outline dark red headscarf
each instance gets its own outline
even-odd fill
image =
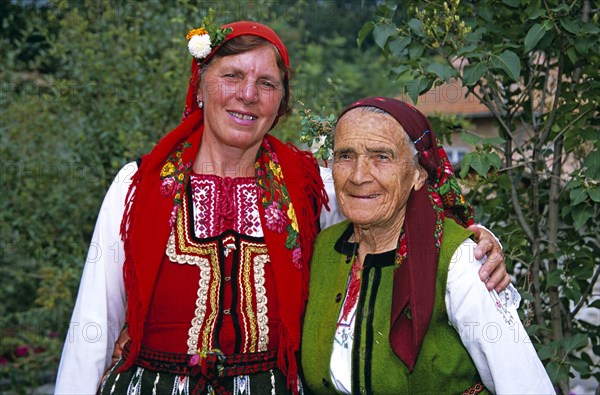
[[[179,126],[162,138],[150,153],[143,156],[141,164],[133,179],[126,201],[126,207],[121,226],[121,234],[125,249],[124,277],[127,294],[127,316],[128,330],[132,341],[130,355],[122,369],[127,369],[132,366],[140,349],[145,319],[162,259],[175,215],[189,178],[189,173],[198,150],[204,126],[204,114],[196,102],[196,97],[199,74],[198,60],[193,60],[183,119]],[[308,268],[317,231],[317,224],[320,208],[327,200],[316,160],[308,153],[302,153],[267,134],[257,157],[257,170],[279,165],[283,175],[278,186],[286,185],[286,196],[278,198],[288,210],[289,222],[299,229],[293,234],[272,231],[265,222],[265,206],[259,205],[265,240],[274,269],[280,308],[281,326],[280,324],[279,366],[287,376],[289,386],[296,382],[297,372],[295,353],[299,350],[301,321],[308,292]],[[273,30],[259,23],[243,21],[222,26],[232,29],[221,44],[240,36],[249,35],[261,37],[275,46],[279,52],[285,65],[289,68],[289,57],[286,48]],[[217,45],[201,64],[207,63],[219,49]],[[284,79],[286,94],[290,95],[287,71]],[[259,188],[263,198],[266,192]]]
[[[406,249],[399,248],[399,255],[402,250],[406,251],[405,256],[399,256],[401,264],[394,273],[391,319],[389,338],[391,347],[395,354],[412,370],[415,364],[433,312],[437,271],[442,231],[442,223],[444,216],[449,216],[464,227],[473,223],[473,211],[471,206],[465,202],[443,147],[439,146],[430,123],[424,115],[413,106],[396,99],[380,97],[371,97],[356,101],[342,111],[339,118],[349,110],[359,107],[376,107],[391,115],[403,128],[416,147],[419,164],[425,169],[428,175],[427,186],[411,192],[407,205],[404,226],[404,240],[398,243],[406,243]]]

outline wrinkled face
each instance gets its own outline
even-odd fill
[[[335,189],[338,201],[344,215],[356,225],[380,227],[389,227],[396,223],[403,221],[406,203],[412,190],[417,190],[422,187],[426,179],[426,172],[416,165],[402,127],[394,118],[386,114],[366,112],[359,107],[351,110],[344,114],[337,125],[334,141],[334,158],[333,173]]]
[[[220,143],[229,146],[245,150],[260,144],[264,136],[269,130],[275,119],[282,100],[284,90],[283,79],[283,74],[277,66],[276,57],[276,49],[269,45],[259,47],[243,53],[219,58],[212,62],[201,78],[198,94],[198,99],[204,102],[204,132]]]

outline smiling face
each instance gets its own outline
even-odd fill
[[[342,116],[337,124],[334,142],[334,156],[333,173],[335,189],[338,201],[344,215],[353,222],[355,226],[386,228],[402,223],[408,198],[413,189],[417,190],[422,187],[426,179],[426,172],[417,165],[405,133],[401,125],[391,115],[369,112],[359,107],[349,111]]]
[[[276,49],[269,43],[240,54],[221,57],[213,61],[202,75],[198,92],[198,99],[204,102],[204,135],[212,143],[245,150],[257,147],[274,122],[284,94],[283,72],[277,66]]]

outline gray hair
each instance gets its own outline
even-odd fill
[[[364,113],[371,113],[382,114],[392,118],[396,122],[398,121],[390,114],[384,110],[380,108],[372,106],[362,106],[358,108]],[[412,155],[413,160],[416,165],[418,165],[418,152],[413,142],[410,137],[407,133],[403,133],[404,139],[407,144]],[[335,129],[334,131],[334,137],[335,135]],[[339,118],[338,121],[339,124]],[[337,123],[336,126],[337,129]]]

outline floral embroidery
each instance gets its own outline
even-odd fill
[[[194,227],[195,235],[200,238],[215,237],[230,229],[242,234],[257,237],[264,237],[258,205],[258,192],[254,176],[232,179],[231,188],[226,188],[227,183],[225,179],[215,175],[199,175],[192,172],[189,181],[191,185],[194,217]]]
[[[278,233],[287,233],[286,243],[285,244],[286,248],[292,251],[292,259],[295,266],[299,269],[302,256],[300,245],[300,237],[297,219],[294,208],[291,202],[289,194],[285,185],[280,165],[276,154],[265,139],[259,150],[258,156],[261,159],[256,162],[257,184],[259,191],[260,202],[265,209],[265,220],[267,228]]]
[[[443,229],[444,209],[441,203],[441,198],[436,187],[430,185],[428,188],[429,193],[428,194],[431,201],[433,207],[437,215],[436,216],[434,236],[435,243],[438,250],[441,248],[441,245]]]
[[[287,216],[289,217],[291,221],[291,225],[293,229],[297,232],[299,231],[297,220],[294,209],[293,208],[293,204],[290,202],[287,212]]]
[[[407,256],[407,241],[406,234],[403,227],[401,234],[399,238],[395,264],[396,268],[397,268],[403,263]]]
[[[176,191],[176,181],[172,178],[169,177],[164,179],[161,184],[160,191],[161,195],[165,197],[171,197],[175,195]]]
[[[192,160],[184,164],[182,158],[183,150],[191,146],[190,142],[185,142],[177,146],[167,159],[161,170],[160,175],[161,181],[160,192],[163,197],[173,198],[174,205],[169,224],[170,222],[171,227],[174,223],[177,211],[177,207],[181,204],[181,199],[185,185],[185,182],[191,170],[192,164]]]
[[[287,225],[286,221],[286,217],[283,211],[278,208],[278,202],[274,202],[265,209],[266,221],[266,225],[269,229],[277,232],[278,233],[282,233]]]

